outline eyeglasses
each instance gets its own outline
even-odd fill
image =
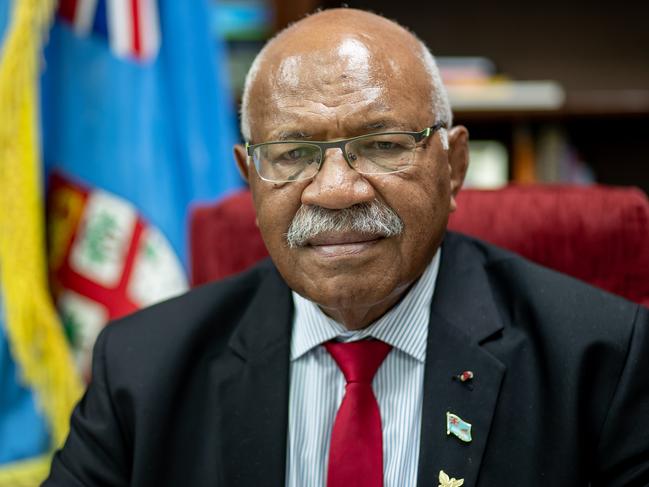
[[[325,151],[331,148],[339,148],[349,166],[361,174],[388,174],[403,171],[413,162],[418,143],[440,129],[446,127],[445,122],[440,122],[419,132],[400,131],[369,134],[335,141],[274,141],[251,145],[247,141],[246,146],[247,155],[252,158],[259,176],[264,180],[271,182],[288,182],[308,179],[315,176],[323,163]]]

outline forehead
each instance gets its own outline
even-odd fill
[[[390,46],[375,39],[347,35],[325,45],[313,46],[303,45],[289,52],[279,52],[267,58],[259,72],[251,94],[253,101],[250,112],[253,133],[266,140],[274,138],[285,130],[302,130],[321,134],[342,136],[383,121],[392,121],[402,129],[420,130],[431,121],[431,83],[419,57],[419,50],[405,49],[401,46]]]

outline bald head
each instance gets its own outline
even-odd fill
[[[402,87],[399,102],[419,107],[427,107],[427,124],[442,121],[450,126],[452,117],[448,100],[432,55],[419,39],[396,23],[374,14],[354,9],[332,9],[313,14],[283,30],[266,44],[255,60],[246,78],[241,109],[241,130],[245,140],[267,140],[268,135],[259,133],[260,121],[269,122],[269,118],[290,110],[293,104],[306,98],[312,101],[314,110],[326,116],[326,107],[348,104],[351,111],[360,107],[371,107],[376,113],[389,112],[394,99],[388,85]],[[271,124],[280,123],[284,120],[270,120]],[[441,134],[444,144],[446,134]]]

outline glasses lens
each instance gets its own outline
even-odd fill
[[[314,145],[293,143],[273,143],[260,146],[253,150],[253,159],[259,175],[262,179],[275,182],[284,182],[310,178],[316,174],[320,163],[321,155],[319,147]]]
[[[358,172],[366,174],[388,173],[401,171],[411,164],[415,154],[416,142],[413,136],[405,134],[379,134],[360,138],[347,143],[346,149],[349,162]]]

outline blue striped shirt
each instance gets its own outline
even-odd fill
[[[325,486],[330,438],[336,413],[344,395],[345,381],[343,374],[322,344],[333,339],[352,341],[372,337],[390,344],[393,348],[375,375],[372,386],[381,412],[384,456],[384,487],[404,487],[416,485],[420,439],[424,368],[431,300],[439,267],[440,255],[439,249],[431,263],[400,303],[367,328],[350,332],[341,324],[325,315],[316,304],[293,292],[295,310],[291,346],[291,367],[287,453],[287,487]]]

